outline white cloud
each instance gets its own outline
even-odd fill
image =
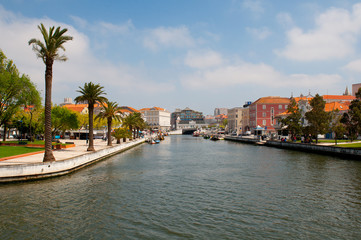
[[[62,101],[64,97],[72,97],[77,95],[76,90],[86,82],[91,81],[103,85],[108,93],[108,97],[111,99],[136,90],[137,92],[148,93],[162,88],[168,91],[174,90],[174,85],[167,83],[159,83],[152,80],[144,67],[135,67],[120,63],[108,62],[96,58],[93,54],[89,39],[86,35],[80,32],[72,26],[45,18],[41,19],[33,18],[28,18],[18,15],[6,10],[0,6],[0,36],[1,48],[7,57],[14,61],[21,73],[24,73],[30,76],[31,80],[37,84],[39,90],[44,90],[44,76],[45,66],[41,59],[37,59],[36,56],[28,42],[31,38],[43,39],[37,27],[40,23],[44,24],[47,29],[50,26],[60,26],[68,29],[67,35],[73,36],[73,40],[64,44],[66,50],[65,54],[69,60],[65,62],[55,62],[53,68],[53,100],[58,103]],[[115,26],[105,24],[103,27],[107,29],[111,29]],[[117,33],[123,30],[120,28],[114,28]]]
[[[162,47],[176,47],[178,48],[191,47],[195,45],[195,41],[192,37],[187,27],[182,26],[175,28],[171,27],[165,28],[166,27],[161,27],[147,31],[143,43],[144,47],[155,51]]]
[[[361,59],[357,59],[357,60],[352,61],[345,66],[344,65],[343,69],[356,72],[361,72]]]
[[[264,9],[262,5],[261,1],[257,0],[244,0],[242,3],[242,7],[247,10],[249,10],[256,14],[262,14],[264,11]]]
[[[269,28],[263,27],[261,28],[246,28],[247,32],[251,34],[254,38],[261,40],[263,40],[265,39],[273,33],[268,29]]]
[[[361,28],[361,4],[355,4],[350,12],[344,9],[336,8],[331,8],[317,17],[315,21],[316,26],[313,30],[305,31],[296,27],[287,32],[288,43],[285,49],[275,52],[279,55],[289,59],[300,61],[308,61],[323,60],[338,59],[346,57],[354,52],[354,46]]]
[[[326,86],[331,86],[342,81],[342,78],[338,75],[334,75],[320,74],[316,75],[298,74],[285,75],[279,72],[272,67],[263,63],[255,64],[243,62],[231,65],[219,67],[215,69],[207,69],[199,70],[191,74],[182,77],[181,81],[184,86],[191,89],[202,89],[205,85],[208,88],[224,88],[238,86],[244,86],[251,89],[250,85],[257,86],[263,89],[266,88],[274,88],[274,89],[282,87],[289,88],[306,88],[310,86],[322,89]]]
[[[197,52],[189,51],[186,56],[184,61],[185,65],[186,65],[192,68],[196,68],[200,69],[218,66],[222,64],[223,62],[222,56],[218,53],[214,51],[209,50],[207,51],[199,51]]]
[[[294,26],[294,23],[292,18],[290,14],[288,13],[279,13],[276,17],[276,18],[278,22],[278,23],[287,28]]]

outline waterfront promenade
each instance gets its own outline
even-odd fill
[[[87,152],[87,145],[85,140],[74,140],[75,147],[58,150],[54,150],[53,153],[56,161],[52,162],[42,162],[43,158],[43,153],[39,153],[27,156],[18,157],[7,160],[0,161],[0,182],[6,182],[30,180],[52,177],[64,175],[77,170],[98,161],[121,152],[145,142],[145,138],[134,140],[125,143],[117,144],[113,143],[113,146],[107,146],[106,141],[100,140],[98,139],[94,141],[95,152]]]
[[[68,148],[57,150],[53,150],[53,154],[55,158],[57,161],[66,159],[89,153],[87,150],[88,143],[87,145],[86,140],[71,140],[69,141],[74,142],[75,146],[75,147]],[[1,160],[0,158],[0,166],[7,165],[21,164],[38,163],[42,162],[43,160],[44,152],[40,152],[35,154],[31,154],[27,156],[20,157],[16,157],[16,156],[10,159],[6,160]],[[110,148],[107,145],[107,141],[105,141],[101,139],[94,139],[94,147],[96,151],[101,150],[106,148]],[[114,140],[113,145],[114,146],[118,145],[117,144],[116,145]],[[129,142],[127,143],[121,143],[124,144],[128,144]]]

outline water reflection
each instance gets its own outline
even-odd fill
[[[167,239],[172,238],[223,239],[292,238],[330,239],[356,239],[360,236],[361,192],[361,163],[356,161],[345,161],[338,158],[258,146],[221,141],[216,142],[188,136],[171,136],[159,145],[143,145],[113,157],[70,175],[49,180],[18,184],[0,185],[0,200],[2,208],[0,212],[0,235],[2,239],[63,239],[67,238],[90,239]]]

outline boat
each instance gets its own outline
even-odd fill
[[[200,136],[200,132],[196,131],[194,132],[193,133],[194,138],[195,137],[199,137]]]
[[[210,141],[211,140],[215,141],[220,140],[218,136],[219,135],[213,135],[210,137]]]

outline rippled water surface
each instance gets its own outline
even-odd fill
[[[145,144],[64,177],[26,183],[0,185],[0,239],[6,239],[361,239],[361,162],[260,146],[221,141],[214,142],[189,136],[171,136],[158,145]]]

